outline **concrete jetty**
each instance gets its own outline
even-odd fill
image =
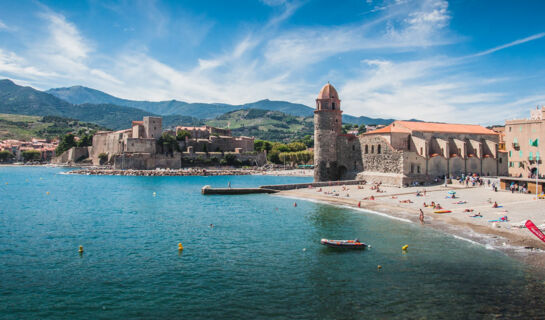
[[[214,194],[219,195],[237,195],[242,194],[265,193],[274,193],[287,190],[302,189],[312,188],[317,187],[336,186],[347,185],[361,185],[365,184],[365,181],[359,180],[347,180],[343,181],[314,182],[308,183],[290,184],[274,185],[262,186],[255,188],[213,188],[209,185],[205,186],[200,190],[203,195],[210,195]]]
[[[246,194],[269,193],[273,193],[280,192],[277,190],[270,189],[264,188],[211,188],[210,186],[206,186],[201,189],[201,193],[204,195],[237,195]]]

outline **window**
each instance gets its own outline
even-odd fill
[[[522,158],[523,156],[523,152],[521,149],[519,152],[519,157]]]
[[[499,162],[501,165],[502,161],[502,158],[499,158]]]
[[[368,154],[368,145],[365,145],[365,154]]]
[[[423,151],[423,147],[421,147],[420,150],[420,154],[423,155],[424,154]]]
[[[529,152],[529,160],[532,161],[533,159],[533,152]]]
[[[509,151],[509,157],[512,157],[512,151]]]
[[[374,145],[371,145],[371,153],[374,153]]]
[[[512,127],[510,125],[509,130],[510,133],[512,128]]]
[[[380,154],[381,152],[381,147],[380,143],[377,147],[377,154]]]
[[[414,166],[415,165],[411,164],[410,171],[410,173],[414,173]]]
[[[354,170],[358,169],[357,168],[357,163],[358,162],[354,161]]]
[[[352,150],[355,151],[355,145],[352,145]]]
[[[509,167],[513,167],[513,162],[509,162]]]
[[[332,102],[332,110],[335,110],[335,102]]]
[[[417,168],[417,173],[420,173],[420,165],[418,165]]]

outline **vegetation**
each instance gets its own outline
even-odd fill
[[[41,152],[36,150],[26,150],[21,153],[21,154],[24,161],[37,161],[41,159]]]
[[[167,132],[164,132],[160,138],[158,139],[158,143],[159,145],[162,149],[163,153],[168,153],[172,154],[175,151],[180,151],[180,150],[177,138]]]
[[[278,164],[282,164],[286,162],[297,164],[305,164],[309,162],[313,159],[313,153],[307,150],[307,145],[300,141],[293,142],[286,144],[262,140],[254,140],[254,147],[255,151],[260,152],[266,151],[268,161]]]
[[[302,139],[307,135],[311,135],[314,129],[312,117],[301,117],[289,115],[281,112],[256,109],[248,109],[246,110],[239,110],[230,112],[220,116],[215,119],[207,121],[207,125],[223,128],[229,127],[234,135],[253,136],[259,139],[280,142],[287,142]]]
[[[185,140],[186,136],[187,138],[191,138],[191,133],[187,130],[180,130],[177,132],[176,139],[176,140],[181,141]]]
[[[280,162],[284,163],[288,163],[292,165],[301,164],[308,164],[313,162],[313,152],[306,150],[305,151],[291,152],[283,152],[278,155]]]
[[[6,150],[2,150],[1,152],[0,150],[0,162],[4,162],[12,159],[14,156],[10,151]]]
[[[82,130],[89,132],[99,130],[105,130],[106,128],[90,123],[82,122],[77,120],[54,116],[46,116],[42,117],[11,114],[0,114],[0,140],[10,139],[21,140],[29,140],[32,138],[39,138],[49,140],[60,137],[70,132],[79,132]]]
[[[99,162],[101,165],[105,163],[106,163],[107,159],[108,159],[108,155],[105,153],[101,153],[98,155],[99,161]]]

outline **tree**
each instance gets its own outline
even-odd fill
[[[76,142],[76,146],[79,147],[83,147],[92,146],[93,134],[90,134],[84,133],[80,135],[80,139]]]
[[[65,134],[67,135],[62,136],[58,146],[57,145],[56,151],[55,151],[57,155],[60,155],[71,148],[76,146],[75,136],[71,133]]]
[[[2,150],[4,151],[0,151],[0,161],[3,162],[8,160],[14,158],[14,156],[11,152],[7,150]]]
[[[186,137],[191,138],[191,134],[188,130],[182,129],[183,130],[179,130],[176,135],[176,140],[181,141],[185,140]]]
[[[366,132],[366,128],[365,124],[361,124],[358,129],[358,134],[361,134]]]
[[[255,140],[254,143],[254,150],[260,152],[266,151],[268,152],[272,149],[273,145],[270,141],[262,140]]]
[[[26,150],[22,152],[22,156],[25,161],[41,160],[41,152],[36,150]]]
[[[172,153],[175,151],[179,151],[179,147],[177,138],[176,138],[172,135],[166,132],[164,132],[158,140],[158,144],[161,146],[164,153]]]
[[[306,148],[307,148],[305,144],[301,142],[293,142],[291,143],[290,143],[286,146],[288,147],[290,151],[294,152],[306,150]]]

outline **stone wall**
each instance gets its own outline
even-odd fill
[[[360,135],[359,138],[361,151],[362,165],[362,171],[392,173],[403,174],[403,151],[398,151],[391,147],[384,138],[376,135]]]
[[[363,171],[362,156],[361,145],[359,140],[356,136],[352,135],[338,135],[337,138],[337,155],[339,170],[339,180],[351,180],[356,178],[357,173]]]
[[[141,153],[133,153],[131,154],[115,155],[113,158],[113,165],[114,169],[121,169],[150,170],[160,168],[181,169],[181,153],[175,153],[171,155]]]
[[[314,152],[314,179],[316,182],[338,180],[339,178],[339,166],[337,160],[337,136],[341,133],[342,119],[342,113],[337,110],[316,110],[314,116],[314,133],[315,137]]]
[[[124,147],[124,151],[128,153],[147,153],[156,154],[156,144],[157,144],[155,139],[133,138],[127,138]]]
[[[74,163],[78,161],[80,161],[89,157],[90,151],[93,147],[73,147],[71,148],[60,155],[52,159],[52,163],[60,164],[65,163]]]

